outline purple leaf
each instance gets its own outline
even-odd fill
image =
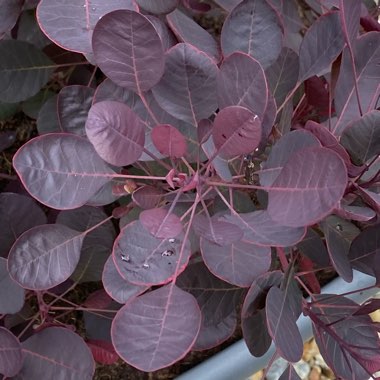
[[[218,76],[217,88],[218,94],[218,104],[220,109],[230,106],[241,106],[249,109],[256,114],[262,119],[267,108],[268,96],[268,87],[266,78],[263,70],[259,62],[245,53],[240,52],[236,52],[227,57],[222,64]]]
[[[91,42],[92,35],[95,26],[104,15],[112,11],[120,9],[139,10],[133,0],[109,0],[105,2],[97,0],[67,0],[63,2],[59,0],[41,0],[37,8],[37,19],[43,32],[56,44],[68,50],[83,53],[92,53]]]
[[[362,2],[354,0],[340,0],[339,3],[341,23],[346,42],[350,48],[355,41],[358,35],[359,31],[361,11]]]
[[[154,127],[151,132],[151,136],[153,143],[160,153],[166,156],[178,158],[183,157],[186,153],[187,147],[185,137],[174,127],[168,124],[162,124]]]
[[[156,30],[150,21],[144,16],[136,12],[124,10],[119,10],[107,14],[98,22],[95,28],[92,40],[92,44],[96,61],[101,70],[113,81],[119,85],[127,88],[139,94],[152,88],[160,79],[164,71],[164,52],[161,40]]]
[[[268,158],[263,164],[259,173],[261,186],[270,186],[273,184],[283,168],[291,158],[293,154],[308,147],[316,146],[320,146],[318,139],[308,132],[301,130],[297,130],[286,134],[273,146]]]
[[[183,233],[175,238],[165,239],[160,239],[153,236],[147,231],[139,221],[134,221],[123,228],[115,241],[113,251],[113,256],[115,264],[121,276],[134,284],[148,286],[162,284],[170,281],[176,272],[176,266],[179,265],[177,275],[183,271],[187,265],[191,253],[189,241],[183,242]]]
[[[79,260],[84,234],[69,228],[63,225],[53,224],[47,224],[35,227],[22,234],[16,241],[9,254],[8,263],[8,269],[12,278],[22,286],[28,289],[39,290],[43,290],[51,288],[65,281],[74,271]]]
[[[359,187],[358,189],[361,196],[363,200],[375,210],[379,212],[380,210],[380,194],[377,193],[373,191]]]
[[[8,255],[9,250],[18,236],[32,227],[46,223],[47,219],[44,213],[38,205],[30,198],[26,196],[14,193],[2,193],[0,196],[0,228],[1,232],[0,237],[0,256],[5,257]]]
[[[279,380],[302,380],[297,373],[292,365],[289,364],[286,369],[282,374]]]
[[[22,343],[22,349],[24,356],[24,364],[20,372],[16,378],[20,379],[37,380],[45,378],[54,379],[54,378],[91,380],[95,371],[95,364],[91,352],[81,337],[68,329],[59,327],[49,327],[32,336]],[[60,342],[52,346],[51,342]]]
[[[228,12],[230,12],[238,5],[241,0],[215,0],[215,4],[216,3],[221,7]]]
[[[0,153],[7,149],[13,145],[17,138],[17,132],[15,131],[10,130],[8,131],[4,131],[0,132]]]
[[[378,86],[380,78],[380,72],[378,69],[378,63],[380,59],[380,34],[376,32],[371,32],[363,35],[357,39],[353,46],[353,52],[355,59],[356,79],[361,105],[363,112],[371,111],[375,106],[378,95]],[[348,47],[343,50],[342,62],[335,92],[335,103],[338,119],[332,131],[337,136],[341,135],[345,127],[351,122],[361,117],[361,114],[358,105],[355,89],[355,79]]]
[[[114,263],[112,255],[111,254],[105,263],[102,278],[102,282],[105,290],[111,298],[113,298],[117,303],[124,304],[134,298],[148,289],[148,286],[142,286],[133,284],[124,279],[119,273]]]
[[[243,232],[237,225],[223,221],[219,221],[214,219],[210,219],[203,215],[195,215],[193,221],[192,226],[194,230],[197,235],[219,245],[226,246],[232,243],[240,240],[243,236]]]
[[[62,132],[63,131],[73,133],[82,136],[86,136],[85,125],[88,114],[91,107],[94,94],[94,89],[84,86],[75,85],[71,86],[64,86],[58,95],[57,103],[58,117]]]
[[[244,238],[227,246],[221,246],[201,237],[201,252],[205,263],[211,272],[217,277],[234,285],[242,287],[248,287],[259,276],[264,273],[269,269],[271,261],[271,252],[269,247],[264,247],[258,246],[246,241]]]
[[[344,129],[340,140],[342,145],[346,148],[355,164],[360,165],[364,164],[380,153],[380,111],[374,110],[364,115],[359,119],[351,123]]]
[[[285,359],[291,362],[296,362],[301,359],[303,351],[303,343],[301,335],[296,324],[297,315],[296,318],[289,307],[287,292],[274,286],[269,291],[266,300],[266,315],[269,333],[273,340],[280,355]]]
[[[332,133],[324,126],[311,120],[306,122],[305,129],[309,131],[315,135],[323,146],[332,150],[339,154],[346,164],[349,166],[351,162],[349,156],[347,152]]]
[[[165,14],[170,12],[174,10],[177,6],[179,1],[177,0],[156,0],[153,2],[150,0],[136,0],[139,6],[147,12],[149,13],[156,14]]]
[[[297,54],[292,50],[286,47],[284,47],[275,62],[267,68],[265,73],[267,78],[269,87],[278,107],[284,103],[286,97],[295,86],[299,75],[299,59]]]
[[[256,279],[252,284],[246,296],[242,310],[242,324],[243,336],[249,350],[252,355],[258,357],[263,356],[270,346],[272,341],[267,329],[266,318],[265,303],[267,294],[270,288],[280,285],[283,275],[280,271],[273,271],[264,274]]]
[[[155,28],[157,32],[160,37],[164,50],[165,51],[169,50],[172,47],[177,44],[178,41],[173,33],[169,28],[163,19],[150,15],[145,15],[153,25]]]
[[[275,122],[277,114],[277,109],[276,102],[274,98],[270,93],[269,95],[267,105],[262,123],[262,143],[268,138],[272,131],[272,128]]]
[[[58,95],[54,95],[46,101],[42,106],[38,114],[37,121],[37,126],[38,134],[40,135],[57,132],[62,132],[58,117],[58,108],[57,103],[58,99]]]
[[[319,74],[331,64],[341,52],[344,46],[344,39],[339,18],[339,11],[330,12],[319,17],[307,31],[301,45],[299,54],[300,62],[299,83],[313,76]]]
[[[351,262],[353,267],[358,270],[367,274],[374,276],[376,275],[376,265],[377,259],[380,255],[380,231],[378,225],[373,225],[364,229],[352,242],[349,253],[349,258]]]
[[[206,54],[189,44],[184,43],[180,43],[169,50],[166,54],[165,72],[159,83],[152,89],[154,97],[162,109],[178,119],[183,120],[195,126],[199,120],[209,117],[217,108],[216,88],[218,68],[212,59]]]
[[[207,268],[201,261],[197,263],[190,264],[187,268],[178,278],[176,282],[177,286],[193,295],[196,299],[201,310],[202,316],[201,328],[196,341],[192,349],[195,350],[203,350],[211,348],[218,345],[227,339],[235,330],[237,319],[236,310],[241,300],[242,290],[222,281],[210,273]]]
[[[20,311],[24,304],[24,289],[20,285],[13,281],[8,272],[7,265],[7,260],[0,257],[0,314],[14,314]]]
[[[266,1],[256,0],[244,0],[232,10],[224,22],[221,35],[221,45],[224,56],[227,56],[232,53],[238,51],[244,52],[256,59],[265,68],[269,67],[277,58],[281,51],[283,38],[282,31],[281,22],[276,12]]]
[[[361,231],[353,224],[334,215],[329,215],[321,224],[321,226],[325,236],[327,247],[331,262],[333,266],[341,277],[347,282],[351,282],[353,277],[352,268],[348,257],[350,246],[352,241]]]
[[[117,353],[129,364],[141,370],[148,372],[157,370],[171,365],[186,355],[195,343],[201,324],[201,314],[195,298],[190,294],[185,292],[174,285],[168,285],[136,298],[122,308],[117,314],[112,325],[112,341]]]
[[[119,357],[116,353],[111,342],[106,341],[102,340],[91,339],[86,341],[87,346],[89,347],[94,358],[98,363],[102,364],[111,365],[117,363]]]
[[[164,194],[163,191],[158,188],[152,186],[144,185],[133,192],[132,197],[133,201],[140,207],[144,209],[148,209],[155,208],[160,202]]]
[[[344,297],[340,296],[322,295],[324,296],[317,296],[317,301],[311,306],[314,335],[322,356],[338,378],[346,379],[367,379],[373,373],[380,369],[380,358],[379,354],[380,346],[376,325],[373,323],[368,315],[356,316],[349,316],[352,311],[360,306],[354,302]]]
[[[29,43],[10,39],[0,41],[0,54],[1,58],[0,71],[1,78],[0,85],[0,102],[14,103],[25,100],[37,94],[42,87],[47,83],[54,70],[54,63],[41,51]]]
[[[139,219],[141,223],[154,237],[159,238],[174,238],[181,233],[183,228],[180,218],[176,215],[168,211],[163,208],[152,208],[154,209],[145,210],[140,213]]]
[[[213,157],[212,163],[213,167],[216,172],[224,181],[228,182],[232,182],[232,175],[228,164],[228,160],[227,160],[216,154],[216,150],[212,136],[210,136],[207,141],[202,144],[202,148],[210,160]]]
[[[116,166],[125,166],[134,163],[141,156],[144,147],[145,131],[145,126],[141,119],[125,104],[113,101],[104,101],[96,103],[92,106],[89,112],[86,124],[86,130],[87,136],[99,155],[106,161]]]
[[[188,43],[207,54],[218,63],[220,60],[220,53],[218,45],[213,37],[204,29],[197,23],[193,20],[177,9],[171,13],[166,16],[166,18],[170,26],[174,33],[181,42]]]
[[[91,143],[81,137],[67,134],[48,134],[31,140],[19,149],[13,159],[13,164],[27,191],[40,202],[52,208],[63,209],[77,208],[84,204],[104,185],[113,177],[114,172],[97,154]]]
[[[21,369],[23,365],[23,356],[20,343],[19,341],[10,331],[3,327],[0,327],[0,373],[7,377],[12,377],[17,375]]]
[[[72,279],[79,282],[100,281],[102,274],[104,265],[112,250],[113,244],[115,237],[115,230],[111,221],[109,221],[100,225],[94,230],[86,234],[82,245],[80,259],[76,267],[75,271],[71,276]],[[89,206],[84,206],[74,210],[69,210],[61,211],[56,219],[56,223],[62,224],[76,231],[84,232],[99,223],[105,220],[107,216],[101,209]]]
[[[1,0],[0,27],[0,39],[3,34],[11,30],[16,23],[21,11],[23,4],[23,0]]]
[[[357,221],[368,221],[372,219],[376,216],[376,212],[370,208],[368,207],[345,205],[341,203],[339,206],[340,207],[333,212],[345,219],[349,219]]]
[[[122,103],[124,103],[131,108],[134,108],[135,104],[140,100],[138,95],[137,95],[132,91],[120,86],[116,84],[107,77],[97,88],[95,92],[93,100],[93,104],[104,101],[116,101]]]
[[[212,133],[215,145],[221,157],[229,159],[242,154],[247,154],[255,150],[260,143],[262,130],[261,127],[261,122],[258,116],[246,108],[238,106],[231,106],[221,110],[217,115],[215,119]]]
[[[279,246],[283,247],[292,246],[301,241],[306,233],[306,228],[302,227],[295,228],[282,226],[271,219],[267,211],[254,211],[254,212],[237,215],[225,215],[222,220],[232,223],[240,227],[245,232],[245,241],[262,246]]]
[[[281,224],[294,227],[298,227],[310,225],[315,223],[331,213],[343,196],[347,183],[347,171],[343,160],[334,152],[326,148],[314,147],[309,147],[293,154],[288,162],[284,167],[269,191],[268,208],[268,213],[272,219]]]

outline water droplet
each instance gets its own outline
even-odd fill
[[[130,260],[130,259],[129,255],[125,255],[124,254],[120,255],[122,261],[129,262]]]
[[[255,152],[258,152],[259,150],[259,148],[257,148],[256,147]]]
[[[86,8],[86,4],[84,4],[83,7]]]
[[[161,255],[164,256],[171,256],[175,254],[174,250],[168,249],[164,251],[163,251]]]
[[[175,239],[174,238],[170,238],[169,241],[169,243],[175,243]]]
[[[103,16],[99,16],[98,20],[99,18],[99,21],[102,17]]]
[[[97,9],[94,7],[92,7],[92,11],[95,11]]]
[[[343,229],[341,225],[339,224],[336,225],[336,230],[341,231],[343,231]]]
[[[145,263],[142,265],[142,266],[147,269],[150,267],[149,264]]]

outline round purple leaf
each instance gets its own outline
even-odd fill
[[[104,101],[94,104],[90,109],[86,124],[86,132],[90,141],[94,146],[100,157],[111,164],[118,166],[125,166],[134,163],[141,156],[144,147],[145,133],[145,125],[137,115],[125,104],[113,101]]]
[[[163,191],[158,188],[151,186],[146,185],[139,188],[133,192],[132,197],[133,201],[140,207],[144,209],[148,209],[155,208],[159,203],[164,195]]]
[[[165,62],[164,59],[164,51],[161,40],[156,30],[150,21],[143,15],[133,11],[119,10],[107,14],[97,23],[93,35],[92,44],[96,61],[101,70],[113,81],[119,85],[134,91],[139,94],[152,88],[160,79],[164,71]]]
[[[246,108],[238,106],[231,106],[223,109],[219,112],[214,121],[213,136],[215,145],[219,152],[220,156],[227,158],[232,158],[235,156],[243,154],[247,154],[255,150],[260,143],[262,130],[261,127],[261,122],[258,116]]]
[[[160,153],[166,156],[179,158],[182,157],[186,154],[187,147],[185,138],[181,132],[180,132],[174,127],[165,123],[164,125],[158,125],[152,129],[151,134],[151,138],[153,143]]]
[[[176,214],[170,213],[166,210],[162,208],[152,208],[154,209],[146,210],[142,211],[139,218],[142,225],[154,236],[158,238],[174,238],[182,232],[183,227],[180,219]]]
[[[21,369],[23,365],[23,356],[20,343],[19,341],[10,331],[3,327],[0,327],[0,373],[8,377],[12,377],[17,375]]]
[[[136,0],[139,6],[143,9],[149,13],[156,14],[165,14],[170,12],[174,10],[177,6],[179,1],[177,0],[157,0],[153,1],[149,0]]]

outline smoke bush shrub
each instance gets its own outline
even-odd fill
[[[273,340],[278,354],[290,363],[285,375],[297,379],[291,364],[301,359],[303,344],[296,322],[301,313],[310,317],[321,353],[339,379],[365,379],[380,369],[379,326],[372,322],[368,314],[380,307],[378,299],[359,305],[342,295],[321,295],[317,271],[332,268],[349,283],[355,269],[374,277],[374,287],[380,284],[379,172],[380,134],[379,87],[380,37],[376,9],[358,0],[308,1],[301,20],[295,1],[261,0],[226,1],[156,0],[113,0],[105,1],[52,0],[28,1],[3,0],[0,21],[0,104],[3,111],[18,104],[37,119],[38,136],[19,148],[12,163],[28,194],[50,210],[47,218],[40,206],[27,195],[7,192],[0,195],[1,256],[0,261],[0,374],[16,379],[67,378],[80,380],[93,378],[94,358],[101,363],[114,363],[118,358],[143,371],[153,371],[172,365],[192,350],[206,350],[227,340],[241,321],[244,338],[252,355],[263,356]],[[93,293],[80,306],[64,298],[78,283],[101,280],[104,288]],[[59,318],[71,311],[84,311],[86,331],[81,337]],[[213,36],[195,21],[209,16],[224,20],[220,36]],[[58,80],[65,84],[56,95],[50,83]],[[36,299],[37,311],[30,310],[31,299]]]

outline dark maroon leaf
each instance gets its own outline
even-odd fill
[[[195,215],[193,221],[192,226],[194,230],[199,236],[204,238],[214,243],[225,246],[240,240],[243,236],[243,232],[238,226],[231,223],[226,222],[208,218],[203,215]]]
[[[366,114],[361,118],[351,123],[344,129],[340,140],[342,145],[346,148],[350,155],[352,160],[356,165],[360,165],[364,164],[376,156],[380,154],[380,111],[375,110]]]
[[[358,189],[363,200],[375,210],[378,211],[380,211],[380,194],[376,193],[373,191],[372,191],[359,187]]]
[[[22,349],[24,356],[24,363],[20,372],[14,379],[39,380],[45,378],[53,379],[61,377],[63,379],[78,379],[89,380],[93,377],[95,370],[95,364],[91,352],[81,337],[68,329],[59,327],[49,327],[35,334],[22,343]],[[52,345],[51,342],[60,343]]]
[[[104,101],[94,104],[90,109],[86,123],[86,130],[87,136],[99,155],[106,161],[116,166],[125,166],[133,163],[138,160],[142,153],[144,145],[145,131],[145,126],[141,119],[125,104],[113,101]]]
[[[177,6],[179,1],[177,0],[156,0],[153,2],[150,0],[136,0],[139,6],[143,9],[149,13],[158,14],[165,14],[170,12],[174,10]]]
[[[268,87],[264,72],[258,61],[246,54],[241,52],[236,52],[227,57],[222,64],[218,76],[217,90],[218,92],[218,104],[220,109],[230,106],[241,106],[249,109],[256,114],[262,119],[267,108],[268,96]]]
[[[113,260],[113,256],[111,254],[105,263],[103,272],[102,281],[104,288],[109,295],[111,297],[117,302],[123,304],[134,298],[149,288],[147,287],[133,284],[124,279],[118,272]]]
[[[179,40],[179,41],[191,44],[192,45],[207,54],[217,62],[219,62],[220,58],[220,53],[218,45],[213,37],[204,29],[197,23],[177,9],[171,13],[166,16],[166,18],[171,28]]]
[[[352,311],[360,306],[356,303],[344,297],[335,295],[318,296],[317,301],[311,306],[311,310],[314,314],[312,319],[315,338],[321,353],[327,364],[333,369],[336,376],[345,379],[367,379],[373,373],[380,369],[380,358],[379,354],[380,346],[379,339],[376,326],[367,315],[356,316],[350,317]]]
[[[225,9],[226,11],[231,12],[233,8],[237,6],[241,0],[215,0],[215,4],[216,3],[221,7]]]
[[[380,78],[378,67],[378,63],[380,58],[380,34],[375,32],[370,32],[359,37],[353,45],[353,51],[355,59],[356,79],[361,105],[363,112],[371,111],[376,105],[378,94],[378,85]],[[361,114],[358,107],[358,103],[355,90],[355,81],[348,46],[343,50],[342,62],[335,92],[335,103],[338,119],[332,131],[337,136],[341,135],[345,127],[354,120],[360,118]]]
[[[282,105],[287,95],[296,85],[299,74],[299,59],[297,54],[292,50],[290,48],[284,47],[275,62],[267,68],[265,72],[269,87],[278,107]]]
[[[16,131],[2,131],[4,132],[0,132],[0,153],[5,150],[12,146],[15,141],[16,141],[17,135]]]
[[[23,365],[23,356],[20,343],[19,341],[10,331],[3,327],[0,327],[0,373],[7,377],[12,377],[17,375],[21,369]]]
[[[281,224],[289,226],[296,227],[311,225],[320,220],[331,212],[336,206],[343,196],[347,183],[347,171],[343,160],[334,152],[326,148],[310,147],[294,153],[291,158],[281,171],[269,191],[268,208],[268,213],[272,219]]]
[[[181,233],[183,228],[180,218],[176,215],[168,211],[163,208],[152,208],[154,209],[145,210],[140,213],[139,219],[141,223],[154,237],[159,238],[174,238]]]
[[[45,48],[45,47],[51,43],[51,42],[42,31],[40,28],[34,13],[26,10],[25,4],[22,12],[18,21],[17,39],[23,41],[28,42],[41,49]]]
[[[71,276],[72,279],[79,282],[100,281],[105,263],[112,251],[113,244],[115,237],[115,230],[111,221],[102,224],[92,231],[87,234],[84,239],[81,250],[80,259],[73,274]],[[74,210],[61,211],[58,215],[56,222],[63,225],[80,232],[84,232],[88,229],[105,220],[107,216],[101,209],[89,206],[84,206]]]
[[[141,370],[148,372],[169,366],[183,357],[192,348],[198,335],[201,323],[201,314],[195,298],[190,294],[185,292],[174,285],[168,285],[141,296],[126,304],[117,314],[112,325],[112,341],[117,353],[129,364]]]
[[[353,314],[354,315],[367,315],[371,313],[376,312],[379,308],[380,310],[380,299],[378,298],[373,298],[366,301],[360,306],[358,308]]]
[[[175,238],[165,239],[160,239],[153,236],[147,231],[139,221],[134,221],[123,228],[114,243],[113,256],[115,264],[121,276],[134,284],[147,286],[161,284],[168,282],[176,272],[176,266],[179,265],[179,269],[178,274],[184,270],[187,265],[190,255],[190,241],[183,242],[183,233]]]
[[[119,359],[119,357],[115,351],[113,347],[112,343],[106,341],[100,340],[91,339],[91,340],[86,341],[87,346],[89,347],[92,353],[93,357],[95,361],[101,364],[110,365],[115,364]]]
[[[111,304],[112,300],[112,298],[108,295],[104,289],[99,289],[90,294],[82,305],[84,307],[92,309],[105,309]]]
[[[41,0],[37,8],[37,18],[43,32],[54,42],[58,45],[68,50],[84,53],[92,53],[91,40],[94,28],[98,21],[106,14],[115,10],[122,9],[137,10],[138,8],[133,0],[109,0],[105,2],[97,0],[67,0],[64,2],[57,0]]]
[[[7,265],[7,260],[0,257],[0,314],[14,314],[20,311],[24,304],[24,289],[11,278],[8,272]],[[0,361],[1,364],[1,358]]]
[[[60,224],[47,224],[39,226],[33,228],[24,233],[18,238],[10,251],[8,261],[8,269],[11,277],[26,289],[43,290],[51,288],[65,281],[74,271],[79,260],[82,243],[85,235]]]
[[[215,276],[234,285],[242,287],[249,287],[255,279],[269,269],[271,261],[271,252],[269,247],[258,246],[247,241],[243,237],[240,241],[234,242],[227,246],[221,246],[201,237],[201,252],[205,263],[209,269]]]
[[[242,327],[244,339],[251,354],[257,357],[263,356],[273,342],[267,330],[265,304],[267,294],[270,288],[280,285],[283,275],[280,271],[272,271],[264,274],[257,278],[252,284],[246,296],[242,310]]]
[[[325,236],[327,247],[331,262],[338,273],[346,282],[351,282],[353,277],[352,267],[351,266],[348,255],[351,243],[360,232],[360,230],[353,224],[346,220],[340,218],[334,215],[329,215],[321,224]]]
[[[349,256],[351,263],[354,268],[359,270],[370,275],[375,276],[376,274],[376,264],[377,258],[380,254],[380,232],[379,225],[373,225],[364,229],[352,242],[350,247]]]
[[[304,85],[306,101],[310,109],[312,106],[320,115],[324,116],[328,116],[330,111],[330,104],[333,113],[334,109],[329,95],[330,91],[329,84],[325,78],[314,75],[306,80],[305,79]]]
[[[223,219],[238,226],[243,230],[245,235],[244,239],[254,244],[265,246],[284,246],[282,247],[292,246],[301,241],[306,233],[306,228],[302,227],[295,228],[282,226],[271,219],[267,211],[255,211],[250,213],[230,215],[225,215]]]
[[[154,127],[151,132],[151,138],[153,143],[160,153],[166,156],[179,158],[185,156],[187,148],[185,137],[174,127],[168,124],[162,124]]]
[[[1,35],[7,32],[12,29],[16,22],[18,18],[22,8],[23,2],[22,0],[1,0],[0,27],[0,38],[2,37]],[[10,376],[12,375],[7,375]]]
[[[245,0],[233,9],[224,22],[221,35],[221,44],[224,57],[232,53],[238,51],[244,52],[257,59],[264,68],[268,67],[276,60],[282,49],[282,33],[281,22],[276,12],[266,1],[256,0]]]
[[[224,181],[228,182],[232,182],[232,175],[229,167],[228,160],[227,160],[216,154],[217,153],[212,136],[210,136],[207,141],[202,144],[202,147],[208,158],[211,159],[213,156],[212,164],[216,172]]]
[[[0,40],[0,54],[1,58],[0,65],[0,74],[1,78],[0,85],[0,101],[4,102],[13,103],[25,100],[38,93],[41,88],[47,83],[54,70],[54,64],[45,54],[35,47],[27,42],[12,40]]]
[[[163,191],[158,188],[146,185],[139,188],[135,191],[133,192],[132,197],[133,201],[139,206],[144,209],[150,209],[156,207],[160,202],[163,196]]]
[[[309,131],[315,135],[323,146],[332,150],[339,154],[348,167],[350,163],[350,158],[347,152],[332,133],[328,129],[322,125],[313,121],[309,120],[305,125],[305,129]]]
[[[272,128],[275,122],[277,114],[277,109],[276,102],[272,95],[270,93],[269,95],[267,105],[262,123],[262,143],[268,138],[272,131]]]
[[[261,186],[271,186],[281,172],[283,168],[291,158],[293,154],[308,147],[316,146],[320,146],[318,139],[308,132],[301,130],[297,130],[285,134],[273,147],[267,160],[263,163],[262,168],[259,173]]]
[[[341,22],[346,42],[350,47],[355,41],[358,35],[360,23],[360,18],[362,2],[354,0],[340,0],[339,2],[340,14]]]
[[[67,209],[79,207],[86,203],[101,187],[109,181],[115,173],[97,154],[90,142],[79,136],[59,134],[48,134],[31,140],[19,149],[13,159],[13,165],[28,192],[39,201],[52,208]]]
[[[156,30],[149,20],[144,16],[136,12],[125,10],[119,10],[107,14],[97,23],[93,33],[92,44],[96,61],[101,70],[113,81],[119,85],[127,88],[139,94],[152,88],[160,79],[164,71],[164,52],[161,40]]]
[[[299,376],[294,368],[290,363],[282,374],[279,380],[302,380]]]
[[[211,348],[221,343],[229,337],[233,332],[237,322],[236,309],[240,301],[242,290],[235,287],[213,276],[202,262],[190,264],[186,270],[179,276],[176,282],[177,286],[193,295],[196,298],[202,314],[202,322],[200,331],[192,350],[202,350]]]
[[[209,117],[217,108],[216,88],[218,68],[212,59],[207,55],[189,44],[184,43],[180,43],[169,50],[166,54],[165,72],[159,83],[152,89],[154,97],[162,109],[178,119],[183,120],[195,126],[199,120]]]
[[[32,227],[43,224],[47,222],[46,216],[39,206],[30,198],[26,196],[14,193],[2,193],[0,196],[0,228],[1,232],[0,237],[0,256],[5,257],[8,255],[9,250],[18,236]]]
[[[260,143],[262,131],[261,126],[261,122],[258,116],[246,108],[238,106],[231,106],[223,109],[218,113],[215,119],[212,133],[215,145],[221,157],[226,158],[232,158],[235,156],[243,154],[247,154],[255,150]]]
[[[320,267],[326,267],[330,265],[329,256],[326,247],[321,238],[320,235],[310,228],[308,228],[307,233],[304,239],[300,242],[297,245],[300,250],[304,254],[316,264]]]
[[[368,221],[372,219],[376,216],[376,212],[370,208],[368,207],[355,206],[340,204],[338,209],[334,211],[337,215],[342,217],[346,219],[349,219],[357,221]]]
[[[59,92],[57,101],[58,117],[62,132],[63,131],[73,133],[82,136],[86,136],[85,125],[88,114],[91,107],[94,94],[94,88],[82,86],[74,85],[72,86],[66,86]]]
[[[296,362],[301,359],[303,350],[303,343],[301,335],[296,324],[297,315],[295,318],[287,302],[288,300],[287,293],[274,286],[269,291],[266,300],[266,314],[269,333],[273,340],[280,355],[285,359],[291,362]]]
[[[309,78],[314,75],[318,75],[332,63],[341,52],[344,46],[344,35],[343,35],[339,18],[339,11],[325,13],[316,21],[313,24],[306,33],[301,45],[299,54],[300,62],[299,83]]]

